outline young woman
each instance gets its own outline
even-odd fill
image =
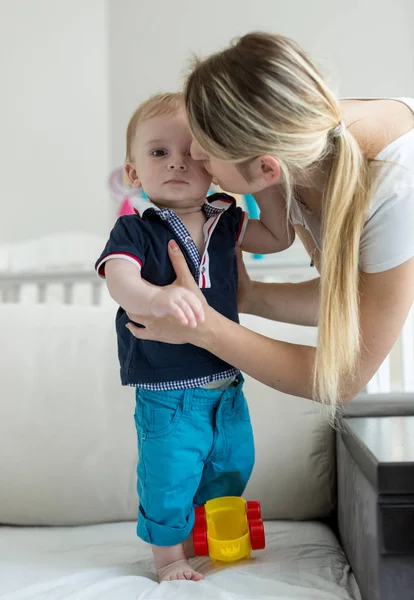
[[[145,325],[146,330],[127,325],[136,337],[175,343],[191,343],[204,348],[264,383],[284,392],[332,404],[349,401],[365,386],[390,351],[402,328],[414,298],[414,99],[337,100],[304,51],[294,42],[281,36],[252,32],[228,48],[198,63],[189,77],[185,91],[187,114],[194,140],[191,151],[227,192],[255,194],[263,211],[268,203],[279,207],[279,218],[300,237],[320,274],[320,278],[297,284],[251,282],[242,266],[240,271],[239,310],[284,322],[319,326],[317,348],[285,343],[259,335],[228,320],[205,305],[205,320],[194,328],[183,326],[173,319],[130,317]],[[184,256],[171,244],[169,250],[177,275],[176,285],[183,285],[202,296],[188,270]]]

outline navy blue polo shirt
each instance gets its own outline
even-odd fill
[[[190,270],[210,306],[234,322],[238,322],[237,299],[237,276],[236,243],[242,239],[247,222],[247,213],[237,206],[234,198],[225,194],[215,194],[208,197],[203,207],[207,219],[203,228],[205,245],[202,257],[185,226],[173,209],[161,209],[143,198],[135,203],[136,214],[123,216],[118,219],[103,252],[94,266],[101,277],[105,277],[105,262],[113,258],[120,258],[132,261],[141,271],[141,277],[153,285],[164,286],[171,284],[176,278],[168,253],[168,242],[173,238],[182,250]],[[190,344],[177,345],[137,339],[124,327],[130,320],[121,306],[116,314],[116,326],[118,341],[118,351],[122,384],[160,390],[200,387],[213,381],[237,375],[238,369],[205,350]]]

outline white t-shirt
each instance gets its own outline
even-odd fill
[[[363,230],[360,245],[360,268],[367,273],[375,273],[385,271],[401,264],[414,256],[414,128],[384,148],[376,158],[380,161],[387,161],[382,164],[375,163],[370,167],[375,170],[375,178],[373,186],[371,206]],[[320,218],[314,214],[296,200],[293,200],[290,213],[293,224],[299,224],[308,229],[318,249],[322,251],[321,228]],[[406,98],[394,98],[410,107],[414,114],[414,99]]]

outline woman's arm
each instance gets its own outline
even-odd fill
[[[342,402],[350,401],[370,380],[393,347],[401,331],[414,299],[414,257],[405,263],[393,269],[381,273],[369,274],[361,272],[360,287],[360,314],[361,352],[355,380],[344,382],[345,395]],[[208,319],[209,328],[201,342],[202,347],[239,368],[264,383],[289,394],[311,398],[315,348],[285,343],[260,336],[229,322],[224,323],[222,316],[216,314],[214,319]],[[297,308],[300,304],[299,298],[295,300]],[[303,304],[304,311],[307,304]]]
[[[274,185],[253,195],[260,209],[260,215],[259,219],[255,219],[249,218],[245,233],[241,243],[242,250],[252,253],[266,254],[279,252],[285,250],[291,246],[295,238],[295,231],[287,217],[286,202],[281,185]]]
[[[299,283],[268,283],[251,280],[245,266],[241,252],[237,249],[238,269],[238,307],[240,313],[250,314],[281,322],[310,326],[317,326],[319,305],[319,278]]]
[[[402,264],[385,272],[370,274],[361,272],[360,279],[360,315],[361,349],[359,368],[356,374],[356,380],[350,384],[350,399],[366,385],[378,369],[391,350],[398,338],[414,301],[414,257]]]
[[[271,339],[251,331],[227,319],[208,306],[205,321],[193,329],[184,327],[169,319],[140,319],[147,329],[138,329],[129,323],[128,327],[137,337],[173,343],[191,343],[204,348],[262,382],[281,391],[294,395],[311,398],[315,352],[314,348]],[[356,378],[343,383],[347,394],[342,398],[343,402],[349,401],[366,385],[390,351],[401,330],[414,299],[414,258],[395,268],[378,274],[361,274],[361,299],[360,303],[361,323],[361,354]],[[180,252],[173,250],[170,254],[180,284],[194,289],[196,285]]]
[[[281,322],[289,323],[308,326],[316,326],[318,321],[319,293],[319,278],[311,280],[297,283],[269,283],[257,281],[252,281],[252,286],[251,293],[246,300],[240,303],[240,312],[254,315]]]
[[[254,378],[271,387],[286,393],[307,398],[312,398],[313,369],[315,353],[315,348],[307,346],[283,342],[263,336],[227,319],[216,312],[213,317],[207,317],[206,322],[207,327],[203,335],[198,341],[200,346],[233,365]]]

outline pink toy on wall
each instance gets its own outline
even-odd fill
[[[143,195],[140,191],[133,188],[128,184],[125,178],[124,167],[116,167],[111,173],[108,179],[108,185],[113,198],[117,205],[117,215],[121,216],[135,213],[134,212],[134,198],[139,197]]]

